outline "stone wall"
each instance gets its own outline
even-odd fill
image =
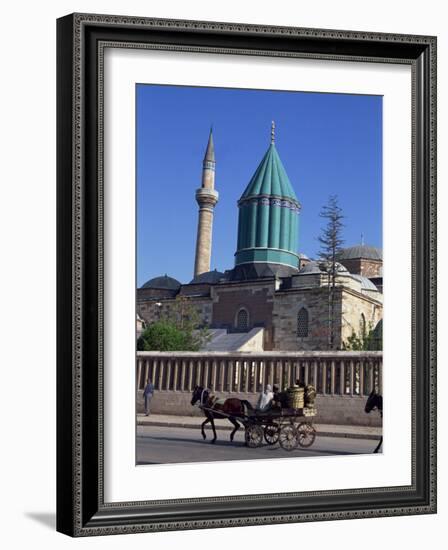
[[[272,281],[270,284],[253,283],[252,285],[223,285],[215,286],[212,292],[213,302],[213,311],[212,315],[213,321],[212,328],[225,328],[231,330],[235,330],[235,322],[238,311],[242,308],[247,309],[249,316],[249,328],[260,327],[264,327],[264,349],[268,350],[272,348],[272,336],[271,336],[274,284]]]
[[[167,315],[169,316],[175,309],[179,307],[179,302],[174,299],[160,299],[158,300],[141,302],[137,302],[137,312],[144,321],[149,324],[157,321]],[[209,297],[190,297],[188,299],[188,305],[197,310],[197,312],[202,324],[206,325],[210,325],[212,320],[212,303]]]
[[[381,271],[383,263],[382,260],[378,260],[366,259],[358,258],[360,259],[343,259],[339,262],[344,265],[350,273],[358,274],[369,278],[373,277],[377,277],[381,275]]]
[[[274,349],[284,351],[328,349],[329,314],[328,305],[328,287],[292,289],[282,292],[276,292],[273,310],[274,340]],[[373,329],[382,317],[382,304],[369,296],[343,287],[337,287],[335,291],[334,316],[334,344],[336,349],[340,349],[353,331],[359,335],[363,322],[368,330],[370,324]],[[309,319],[309,328],[308,337],[301,338],[297,337],[297,315],[302,307],[307,308]]]
[[[367,397],[353,396],[339,396],[317,395],[316,404],[318,412],[317,416],[312,418],[314,423],[365,426],[382,426],[382,420],[379,414],[375,411],[369,414],[364,413],[364,409]],[[196,406],[191,405],[192,393],[181,391],[156,391],[151,404],[151,412],[155,414],[164,414],[184,416],[203,416],[203,412]],[[143,391],[139,390],[137,396],[137,413],[144,413]],[[246,399],[254,405],[257,400],[257,394],[249,393],[241,393],[237,395],[241,399]],[[225,398],[231,397],[236,395],[217,391],[215,395]]]
[[[374,328],[383,315],[383,311],[382,304],[374,300],[370,299],[367,296],[361,300],[359,295],[344,288],[342,295],[342,319],[341,334],[342,342],[346,342],[354,331],[358,335],[362,333],[362,328],[365,323],[365,329]]]
[[[284,292],[276,292],[273,311],[274,337],[274,349],[284,351],[328,349],[328,291],[326,287],[299,289],[291,289]],[[297,314],[303,306],[308,312],[308,336],[303,338],[297,337]],[[340,309],[340,291],[336,291],[335,304],[335,319],[340,318],[337,313]],[[336,325],[334,333],[338,333]]]

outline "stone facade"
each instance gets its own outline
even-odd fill
[[[368,278],[374,278],[382,276],[382,267],[383,263],[382,260],[367,259],[361,258],[356,259],[341,259],[341,264],[345,266],[350,273],[357,274],[364,276]]]
[[[243,309],[247,311],[248,319],[248,328],[264,327],[264,349],[268,350],[273,349],[272,322],[274,286],[274,280],[265,281],[255,282],[248,284],[230,284],[218,285],[214,287],[212,292],[213,304],[212,315],[214,328],[226,328],[229,332],[238,331],[237,318],[239,310]]]
[[[274,350],[292,351],[299,350],[328,350],[329,332],[329,293],[326,273],[325,274],[298,275],[285,279],[282,284],[275,278],[268,278],[236,283],[199,284],[183,285],[178,295],[187,301],[197,311],[202,325],[217,329],[225,329],[229,332],[247,331],[259,327],[263,328],[263,350]],[[334,318],[333,323],[334,349],[341,349],[353,333],[359,335],[365,330],[373,329],[382,317],[382,293],[371,289],[365,289],[360,281],[352,278],[348,273],[338,277],[334,297]],[[174,307],[179,308],[179,301],[173,298],[147,299],[145,295],[141,298],[138,294],[138,314],[147,323],[153,322],[172,312]],[[306,335],[300,335],[298,330],[299,313],[302,309],[306,311],[306,326],[301,329],[306,331]],[[241,310],[245,311],[246,326],[242,329],[238,325],[238,314]]]
[[[325,277],[320,275],[294,276],[291,288],[275,293],[273,312],[274,342],[274,349],[287,351],[302,350],[324,350],[328,348],[329,332],[330,328],[329,317],[329,295]],[[338,285],[335,290],[334,303],[334,318],[333,323],[334,347],[340,350],[352,333],[361,334],[363,326],[367,329],[374,328],[382,316],[382,297],[380,293],[367,290],[362,291],[360,283],[345,276],[339,278]],[[306,309],[308,321],[308,335],[303,337],[298,336],[298,315],[302,308]]]
[[[148,324],[154,323],[165,316],[169,316],[179,306],[175,299],[157,299],[159,300],[143,301],[137,300],[137,314]],[[204,297],[190,297],[188,300],[189,305],[197,311],[200,321],[203,326],[210,326],[212,323],[212,304],[210,298]]]
[[[367,397],[353,396],[330,396],[318,395],[316,401],[318,415],[312,418],[313,423],[381,427],[382,421],[380,414],[365,414],[364,409]],[[151,413],[156,414],[165,414],[203,417],[203,412],[196,406],[191,405],[192,392],[156,391],[151,402]],[[143,390],[137,390],[137,413],[144,413],[144,407]],[[257,402],[258,394],[239,392],[238,398],[247,400],[253,404]],[[215,392],[216,396],[224,399],[236,396],[227,392]]]
[[[292,289],[278,293],[275,298],[273,314],[274,334],[274,349],[293,351],[299,349],[306,350],[327,349],[328,345],[328,290],[324,287],[307,289]],[[298,337],[297,333],[298,313],[304,307],[308,313],[308,335],[304,337]],[[335,301],[335,309],[340,310],[339,295]]]
[[[342,342],[346,342],[353,332],[357,334],[362,333],[363,329],[369,330],[374,328],[383,316],[383,310],[382,303],[378,299],[374,299],[366,293],[361,296],[353,290],[344,288],[342,291],[341,303],[342,307],[341,312],[341,338]]]

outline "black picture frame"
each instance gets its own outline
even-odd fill
[[[57,20],[57,290],[58,294],[57,407],[57,530],[70,536],[81,536],[249,525],[436,513],[436,37],[222,23],[86,14],[73,14]],[[150,44],[163,48],[259,55],[289,56],[351,61],[410,64],[412,68],[412,206],[413,212],[412,257],[412,347],[412,482],[411,486],[279,494],[251,495],[152,502],[150,493],[146,502],[104,503],[103,484],[102,408],[103,400],[102,323],[103,278],[102,95],[102,56],[104,44],[133,48]]]

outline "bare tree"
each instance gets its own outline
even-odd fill
[[[320,213],[321,217],[327,220],[327,224],[322,230],[321,234],[318,238],[321,245],[321,249],[319,253],[319,258],[324,261],[328,277],[328,348],[333,350],[335,341],[334,335],[335,305],[335,291],[337,271],[337,264],[344,241],[342,238],[342,230],[344,226],[342,221],[344,217],[341,209],[338,204],[338,199],[336,195],[330,195],[328,202],[322,209]]]

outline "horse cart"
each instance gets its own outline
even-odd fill
[[[283,449],[291,451],[299,447],[309,447],[314,443],[316,436],[316,431],[311,421],[316,414],[315,400],[316,392],[313,386],[309,385],[304,388],[296,386],[289,388],[284,392],[278,393],[274,406],[270,406],[265,410],[256,410],[247,400],[233,397],[222,400],[217,400],[208,389],[198,386],[194,390],[191,402],[192,406],[199,402],[199,407],[204,412],[206,419],[201,426],[202,437],[206,439],[204,428],[207,423],[211,424],[214,436],[211,442],[215,442],[217,437],[214,419],[227,419],[235,426],[229,437],[232,442],[236,432],[242,425],[245,430],[245,442],[248,447],[253,448],[260,447],[264,441],[269,445],[279,444]]]
[[[299,447],[309,447],[314,443],[316,436],[316,431],[310,420],[315,412],[302,409],[285,409],[283,408],[278,411],[274,410],[263,413],[257,413],[240,419],[245,428],[245,440],[247,447],[254,448],[260,447],[263,443],[263,439],[268,445],[274,445],[278,442],[283,449],[291,451]]]

